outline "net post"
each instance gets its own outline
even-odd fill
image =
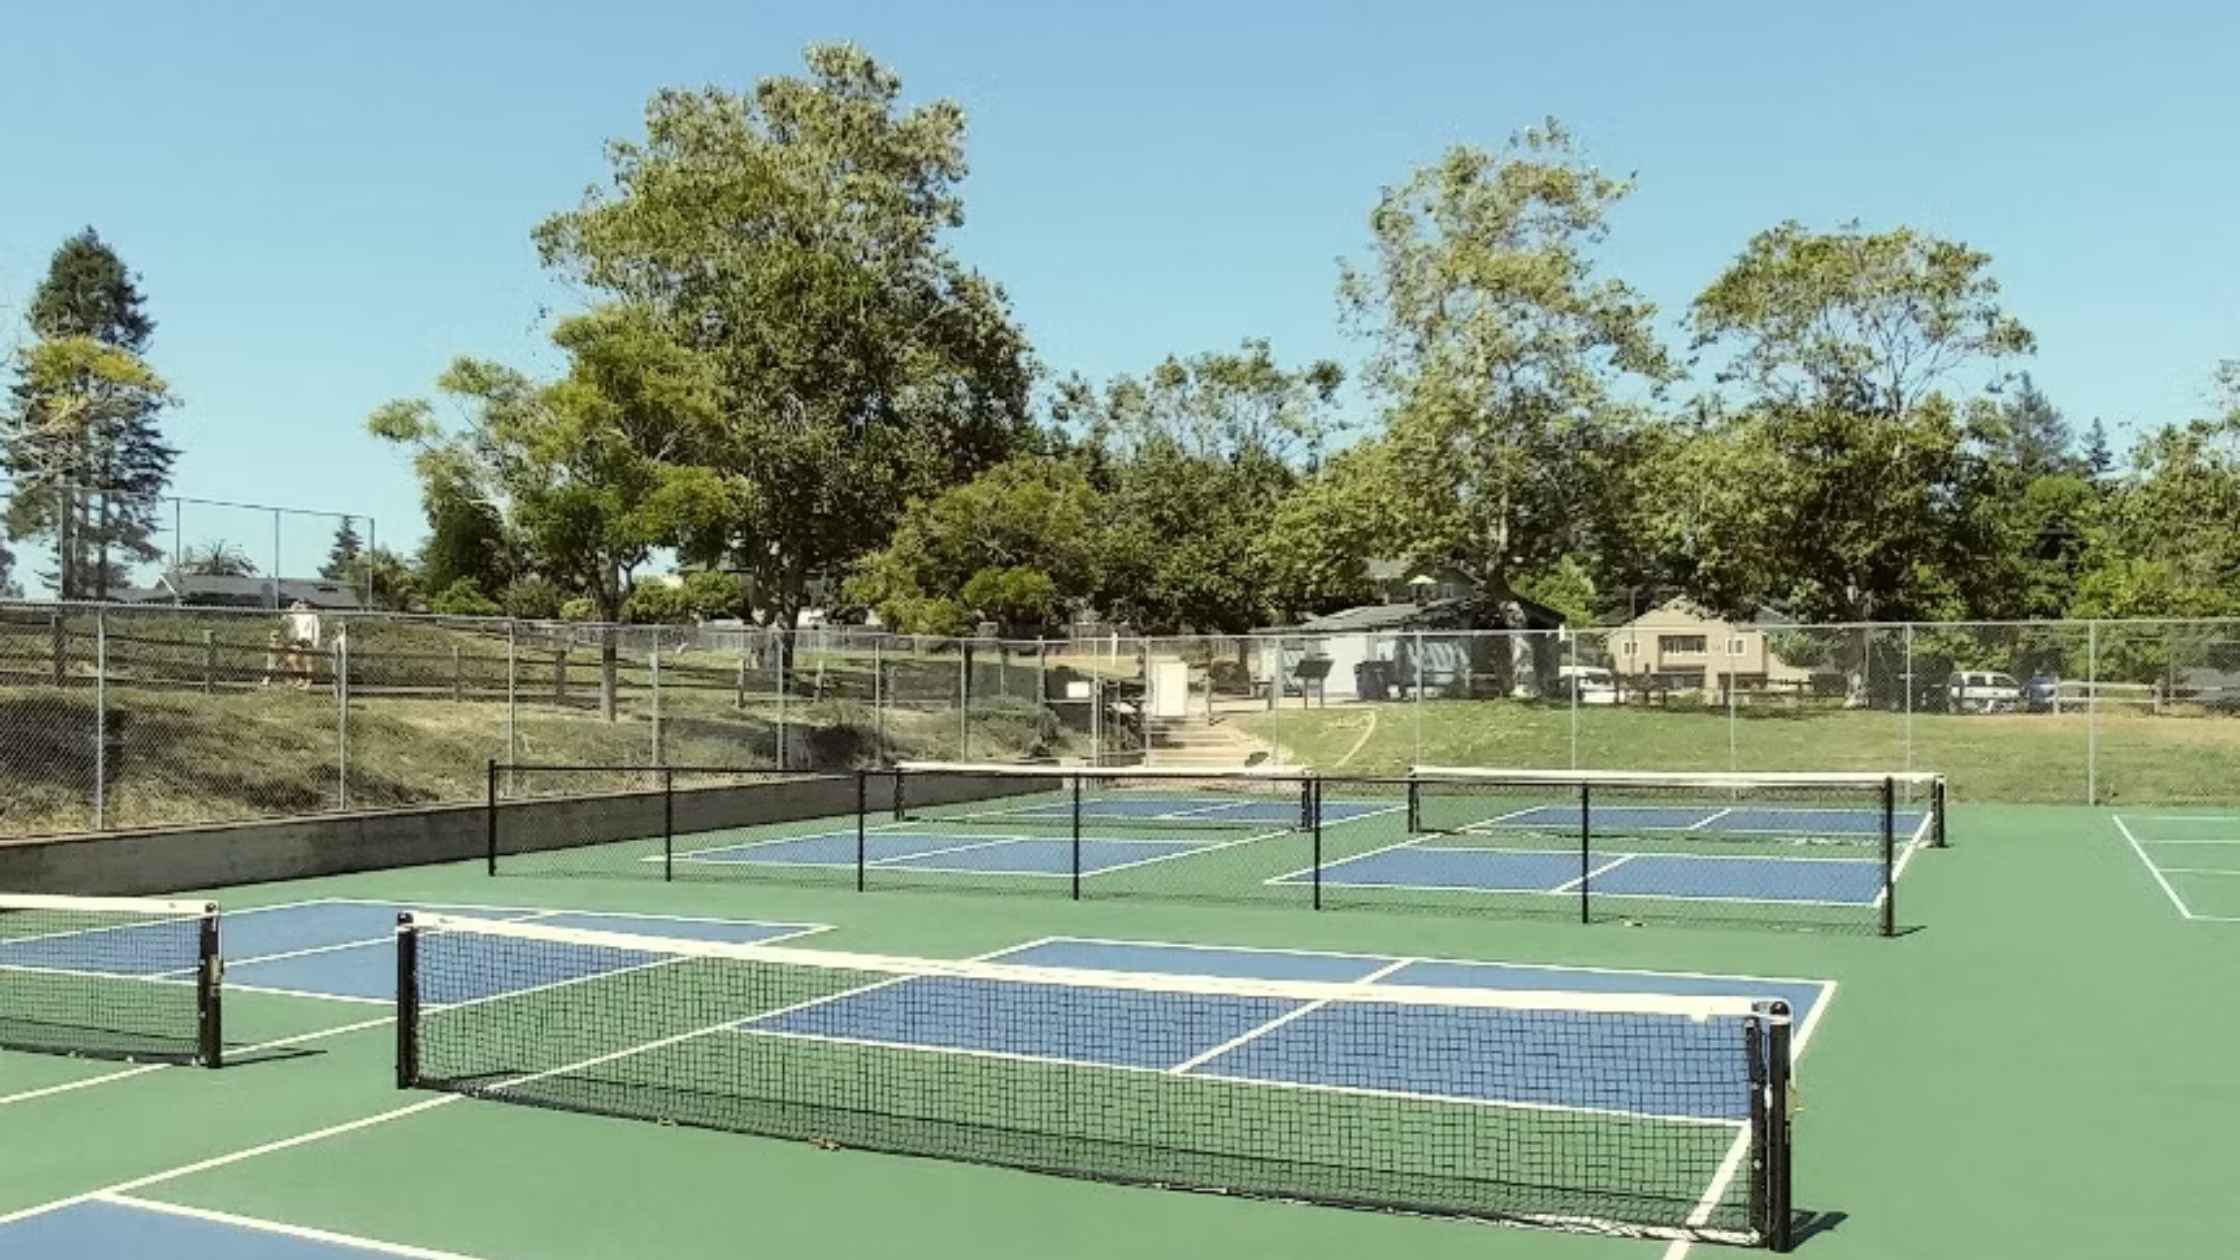
[[[661,771],[663,783],[663,811],[664,815],[662,832],[663,844],[664,882],[673,882],[674,840],[674,767],[663,767]]]
[[[1591,867],[1591,786],[1583,780],[1579,785],[1580,801],[1580,858],[1579,877],[1580,899],[1579,903],[1580,923],[1585,924],[1591,923],[1591,896],[1589,875]]]
[[[198,932],[197,997],[198,1027],[198,1059],[202,1066],[215,1069],[223,1066],[222,1011],[222,958],[220,946],[220,910],[214,902],[205,905]]]
[[[1931,795],[1933,818],[1933,846],[1941,849],[1949,847],[1947,831],[1947,781],[1940,775],[1933,781]]]
[[[1895,809],[1896,783],[1894,778],[1884,777],[1881,786],[1881,835],[1883,878],[1883,895],[1881,902],[1880,934],[1885,937],[1894,936],[1896,923],[1894,907],[1895,889]]]
[[[1405,806],[1406,826],[1407,834],[1413,835],[1422,833],[1424,829],[1421,790],[1421,781],[1411,772],[1405,784],[1406,801]]]
[[[1766,1249],[1784,1254],[1792,1249],[1792,1162],[1790,1116],[1791,1021],[1788,1003],[1776,1000],[1764,1003],[1763,1092],[1754,1099],[1753,1118],[1760,1130],[1757,1145],[1762,1163],[1762,1175],[1754,1180],[1764,1193],[1757,1223]]]
[[[892,786],[892,816],[894,821],[900,822],[905,820],[907,806],[905,788],[906,772],[898,765],[891,772],[893,777]]]
[[[397,919],[396,962],[396,1084],[400,1090],[413,1088],[419,1081],[418,1029],[419,1017],[419,1000],[417,979],[419,938],[412,914],[402,912]]]
[[[498,762],[493,758],[486,762],[485,826],[486,858],[486,874],[490,877],[497,876],[498,848]]]
[[[1071,817],[1071,837],[1070,856],[1071,878],[1071,900],[1080,901],[1082,820],[1084,804],[1083,780],[1085,775],[1077,774],[1071,777],[1072,800],[1070,813]]]
[[[1313,885],[1312,908],[1318,911],[1323,908],[1322,878],[1323,874],[1323,833],[1319,778],[1311,778],[1306,781],[1305,789],[1310,801],[1308,808],[1311,815]]]
[[[866,858],[869,770],[859,769],[856,774],[855,879],[857,892],[864,892],[866,883]]]

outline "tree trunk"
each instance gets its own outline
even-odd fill
[[[618,719],[618,653],[617,630],[611,621],[602,626],[600,633],[600,700],[602,717],[611,723]]]

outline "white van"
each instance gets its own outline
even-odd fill
[[[1565,698],[1575,697],[1580,705],[1616,705],[1619,697],[1615,676],[1610,669],[1594,666],[1566,665],[1559,668]]]
[[[2020,710],[2022,693],[2020,685],[2011,674],[1992,671],[1962,671],[1952,674],[1948,682],[1948,708],[1953,713],[1989,713],[2016,712]]]

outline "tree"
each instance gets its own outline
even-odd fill
[[[2105,477],[2112,472],[2114,465],[2114,456],[2110,446],[2107,430],[2103,421],[2096,416],[2088,427],[2083,458],[2084,469],[2090,478],[2097,480]]]
[[[61,598],[104,598],[123,577],[123,562],[158,560],[162,550],[151,541],[160,524],[160,496],[177,453],[160,434],[160,413],[174,399],[163,389],[145,391],[113,396],[99,414],[58,415],[78,393],[48,373],[36,377],[20,358],[12,405],[0,427],[0,466],[17,482],[5,524],[11,538],[51,537],[57,560],[53,581]],[[59,246],[28,310],[29,324],[40,345],[83,340],[140,363],[154,330],[135,277],[111,248],[89,227]]]
[[[439,388],[470,407],[470,421],[462,432],[446,432],[425,400],[399,400],[377,409],[367,423],[374,434],[412,449],[425,501],[482,504],[511,515],[498,523],[519,533],[545,574],[586,600],[594,617],[609,624],[621,621],[635,572],[658,546],[711,526],[725,499],[706,470],[670,463],[693,426],[708,424],[718,390],[705,357],[669,339],[652,312],[640,307],[608,306],[560,322],[552,337],[570,362],[565,376],[543,384],[501,364],[457,359],[438,381]],[[612,721],[617,711],[617,645],[611,627],[601,639],[602,711]]]
[[[1998,409],[1982,398],[1959,404],[1940,392],[1951,376],[2032,350],[2033,335],[2000,307],[1988,255],[1907,229],[1868,235],[1852,225],[1823,234],[1789,222],[1757,235],[1690,308],[1694,346],[1732,351],[1718,378],[1745,391],[1739,412],[1711,405],[1682,466],[1673,470],[1661,543],[1680,556],[1700,591],[1728,613],[1771,601],[1806,620],[1847,621],[1964,615],[2001,516],[1984,505],[2012,492],[1991,453],[2010,431]],[[1863,702],[1863,661],[1847,661],[1855,702]]]
[[[177,575],[238,578],[259,576],[259,569],[245,547],[218,538],[206,544],[184,548],[174,571]]]
[[[436,614],[456,616],[498,616],[504,611],[499,604],[487,597],[470,577],[461,576],[438,592],[429,602],[429,611]]]
[[[1454,567],[1474,582],[1484,623],[1515,629],[1525,625],[1517,582],[1570,553],[1598,510],[1594,497],[1611,483],[1606,460],[1641,417],[1626,395],[1655,395],[1677,373],[1653,329],[1654,307],[1623,282],[1597,276],[1589,250],[1606,235],[1608,214],[1632,187],[1586,165],[1561,125],[1552,120],[1515,137],[1502,153],[1459,145],[1384,194],[1371,215],[1372,258],[1342,270],[1341,307],[1374,346],[1367,380],[1384,408],[1393,479],[1386,485],[1411,562]]]
[[[539,226],[535,237],[544,263],[575,281],[645,311],[665,334],[709,366],[707,405],[674,431],[689,444],[669,457],[704,468],[720,504],[678,539],[684,560],[739,569],[753,584],[761,617],[784,628],[795,624],[811,581],[882,545],[911,497],[935,494],[1005,457],[1028,427],[1029,352],[1000,288],[960,265],[942,244],[942,233],[961,224],[964,115],[948,100],[899,111],[900,79],[854,46],[818,44],[807,49],[808,76],[764,78],[749,95],[661,91],[647,105],[645,138],[609,144],[613,186]]]
[[[1060,424],[1081,435],[1092,482],[1108,499],[1105,578],[1101,600],[1108,612],[1147,631],[1242,632],[1264,622],[1273,608],[1270,575],[1256,546],[1281,502],[1316,463],[1335,425],[1332,416],[1344,373],[1333,363],[1321,360],[1292,371],[1279,366],[1267,341],[1248,338],[1238,351],[1167,358],[1143,377],[1117,376],[1099,393],[1077,377],[1062,384],[1053,409]]]
[[[0,419],[0,459],[17,479],[4,521],[11,537],[53,536],[58,564],[51,578],[61,598],[102,598],[123,576],[111,558],[117,550],[134,559],[155,559],[161,554],[141,528],[154,501],[111,492],[121,486],[144,490],[150,484],[127,468],[126,458],[145,458],[133,436],[144,420],[172,401],[166,384],[139,355],[87,335],[47,336],[17,354],[17,380],[9,409]]]
[[[419,565],[422,581],[430,590],[445,591],[463,579],[469,582],[479,591],[501,589],[514,575],[506,526],[496,505],[456,487],[423,486],[423,509],[431,530],[419,550]]]
[[[327,560],[320,570],[320,576],[330,581],[346,580],[357,566],[363,551],[363,542],[355,530],[353,517],[344,516],[337,527]]]
[[[390,548],[376,546],[361,553],[337,580],[344,580],[356,590],[370,590],[372,607],[398,611],[410,611],[419,604],[423,590],[416,568],[405,558]]]
[[[1999,404],[1998,412],[2002,427],[1992,441],[1992,457],[2004,461],[2027,478],[2072,471],[2078,462],[2071,456],[2075,437],[2065,417],[2036,386],[2028,371],[2018,375],[2014,392]]]
[[[2165,426],[2143,438],[2132,454],[2134,473],[2110,492],[2086,553],[2071,616],[2096,618],[2240,616],[2240,406],[2221,417]]]
[[[847,582],[846,598],[876,611],[884,625],[903,633],[963,634],[980,618],[1011,622],[1020,630],[1045,628],[1063,606],[1095,603],[1104,585],[1108,505],[1075,462],[1042,456],[1024,456],[1001,463],[961,486],[911,502],[887,546],[859,560]]]

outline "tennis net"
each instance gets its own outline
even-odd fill
[[[221,1062],[220,1017],[219,909],[213,904],[183,901],[0,894],[0,1048],[145,1061],[198,1062],[215,1067]]]
[[[1512,875],[1529,865],[1544,876],[1537,889],[1546,900],[1575,902],[1580,919],[1657,917],[1682,909],[1693,915],[1774,915],[1830,927],[1862,927],[1892,936],[1899,930],[1895,902],[1898,879],[1917,849],[1946,844],[1944,780],[1935,774],[1558,771],[1423,766],[1408,779],[1409,854],[1446,872],[1489,863]]]
[[[1745,999],[1259,980],[847,954],[571,930],[532,924],[407,915],[400,923],[398,1083],[516,1103],[1129,1183],[1786,1248],[1790,1230],[1787,1111],[1790,1029],[1786,1004]]]
[[[1306,830],[1312,827],[1308,773],[1300,769],[1273,770],[1166,767],[1080,767],[989,763],[903,762],[892,773],[894,820],[967,824],[1007,832],[1137,833],[1171,829],[1246,832]]]

